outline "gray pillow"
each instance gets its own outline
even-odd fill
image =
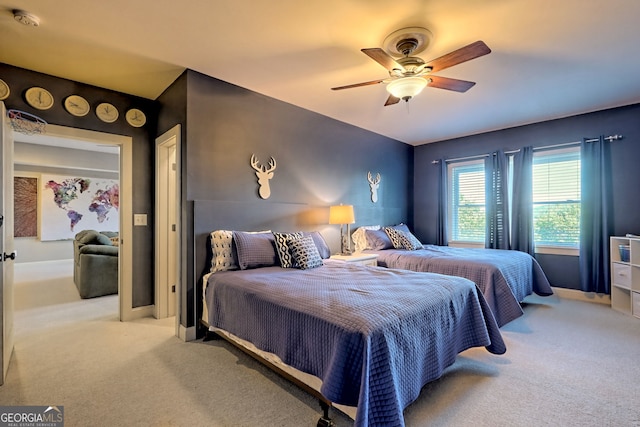
[[[96,239],[97,243],[102,245],[109,246],[113,246],[113,244],[110,238],[104,234],[100,233],[98,233],[98,235]]]
[[[300,269],[309,269],[319,267],[323,265],[323,261],[311,236],[306,236],[299,239],[292,240],[290,244],[292,256]]]
[[[242,270],[247,269],[270,266],[279,265],[279,261],[276,252],[274,236],[271,232],[265,233],[252,233],[233,231],[233,238],[236,248],[238,260],[238,265]]]
[[[390,249],[394,247],[386,232],[382,230],[365,230],[365,234],[367,242],[367,247],[373,250],[381,250]]]
[[[320,232],[315,231],[313,232],[303,232],[303,236],[307,236],[307,235],[311,236],[315,244],[322,259],[327,259],[331,257],[331,252],[329,247]]]

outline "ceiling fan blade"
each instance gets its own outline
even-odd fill
[[[491,52],[491,49],[482,41],[477,41],[473,43],[442,56],[427,63],[426,65],[434,68],[430,71],[436,72],[450,67],[485,55]]]
[[[400,101],[400,98],[398,98],[392,95],[389,95],[384,105],[385,106],[396,104]]]
[[[429,87],[444,89],[459,92],[465,92],[475,85],[477,83],[468,81],[461,80],[438,76],[432,75],[428,75],[427,77],[430,81],[428,84]]]
[[[385,80],[383,79],[379,79],[381,80],[377,80],[359,83],[342,86],[330,88],[333,90],[340,90],[358,87],[372,85],[378,84],[383,82]]]
[[[404,70],[404,67],[400,64],[392,57],[386,53],[383,49],[379,48],[365,48],[360,50],[384,67],[389,71],[394,70],[392,69]]]

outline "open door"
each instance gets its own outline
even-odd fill
[[[0,125],[0,164],[2,169],[0,175],[0,293],[0,318],[2,334],[2,339],[0,343],[0,357],[2,361],[2,375],[0,379],[0,385],[4,384],[14,346],[14,311],[13,277],[15,256],[13,239],[14,233],[14,197],[13,162],[13,132],[8,119],[4,103],[0,101],[0,112],[1,116]]]
[[[180,241],[179,237],[181,228],[180,205],[180,161],[179,157],[180,145],[180,126],[177,125],[156,139],[156,231],[156,276],[156,318],[163,318],[175,316],[178,311],[177,306],[181,282],[180,261]],[[176,335],[179,335],[179,319],[176,317]]]

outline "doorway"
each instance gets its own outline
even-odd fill
[[[120,242],[125,242],[119,246],[118,279],[118,316],[121,321],[131,320],[135,317],[132,307],[132,262],[131,258],[132,214],[132,138],[124,136],[107,134],[99,132],[78,129],[54,125],[48,125],[43,135],[25,136],[21,134],[13,134],[17,143],[26,139],[33,144],[56,145],[67,148],[86,149],[93,145],[93,149],[98,150],[115,152],[119,153],[118,165],[119,185],[120,190],[118,215],[119,221],[119,230]],[[20,165],[23,170],[24,165]]]

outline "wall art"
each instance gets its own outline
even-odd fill
[[[91,229],[102,231],[119,231],[119,184],[117,180],[80,176],[47,175],[43,174],[41,178],[41,241],[72,239],[80,230]]]

